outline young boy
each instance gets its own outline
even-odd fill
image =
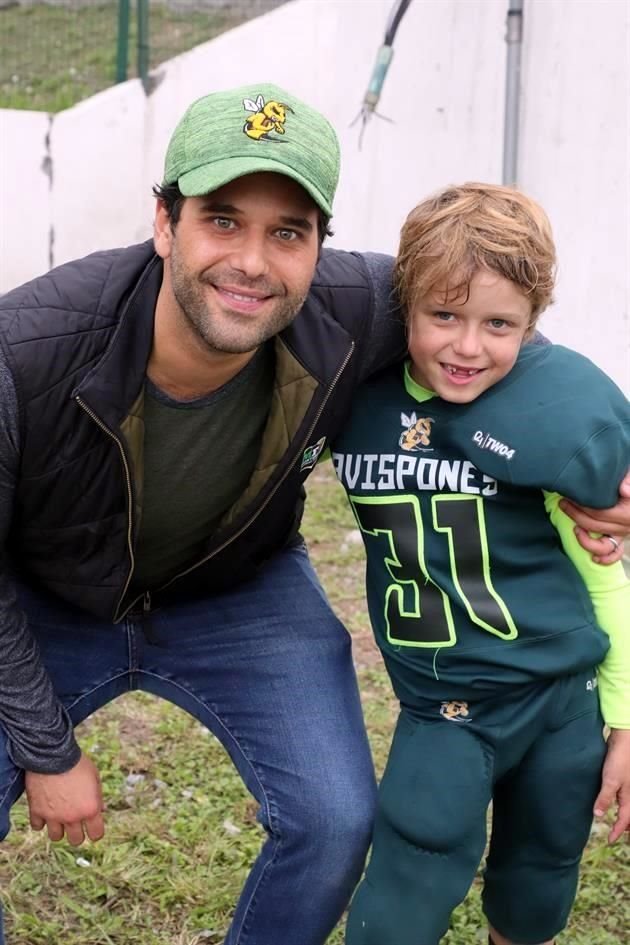
[[[403,227],[397,265],[398,288],[408,313],[409,361],[362,386],[345,432],[332,446],[336,473],[346,488],[366,545],[369,616],[402,709],[380,790],[371,861],[351,907],[346,945],[436,945],[447,930],[451,913],[468,891],[485,848],[487,807],[493,802],[493,823],[483,899],[493,945],[549,945],[564,926],[574,900],[580,860],[594,813],[601,814],[616,799],[620,810],[609,838],[614,841],[630,823],[630,588],[621,564],[602,569],[579,547],[572,524],[559,507],[560,496],[605,507],[614,502],[618,484],[630,464],[630,406],[621,391],[587,359],[561,346],[525,344],[552,295],[556,253],[547,216],[537,204],[512,188],[471,183],[446,190],[414,208]],[[606,746],[599,704],[611,732]]]

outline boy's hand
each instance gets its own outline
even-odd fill
[[[607,753],[602,774],[602,785],[594,806],[594,814],[598,817],[604,816],[609,807],[617,800],[617,816],[608,837],[608,843],[614,843],[626,830],[630,829],[630,730],[613,729],[608,739],[607,746]]]
[[[31,825],[34,830],[42,830],[46,825],[49,838],[54,841],[62,840],[64,833],[71,844],[80,845],[86,836],[95,842],[104,836],[103,805],[100,777],[94,763],[83,753],[78,763],[67,772],[60,774],[45,774],[26,772],[26,791]]]
[[[605,510],[576,505],[568,499],[562,499],[559,506],[577,523],[576,535],[580,544],[591,553],[594,561],[601,564],[611,564],[620,560],[624,553],[623,540],[630,535],[630,472],[628,472],[619,489],[620,499],[614,507]],[[594,538],[588,533],[597,532],[603,537]],[[615,541],[609,540],[608,535]]]

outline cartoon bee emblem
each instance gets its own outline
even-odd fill
[[[287,104],[275,101],[265,102],[263,97],[260,93],[254,101],[248,98],[243,99],[243,105],[246,110],[254,113],[245,120],[243,130],[246,135],[255,140],[268,139],[270,132],[274,131],[280,135],[285,135],[284,125],[286,121],[287,112],[294,112]]]
[[[470,722],[468,703],[463,701],[450,701],[441,703],[440,714],[449,721],[462,722]]]
[[[405,413],[401,413],[401,424],[404,428],[399,440],[399,445],[403,450],[412,452],[419,451],[430,447],[431,426],[434,422],[433,417],[417,418],[415,411],[409,417]]]

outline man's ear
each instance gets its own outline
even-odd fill
[[[156,208],[154,220],[154,244],[156,253],[163,259],[167,259],[170,255],[173,236],[171,221],[164,202],[158,199],[156,203]]]

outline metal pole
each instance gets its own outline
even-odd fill
[[[118,24],[117,47],[116,70],[116,83],[127,81],[128,56],[129,20],[129,0],[119,0],[118,11]]]
[[[524,0],[509,0],[506,37],[507,49],[506,84],[504,127],[503,170],[502,183],[508,185],[513,185],[517,183],[520,92],[521,60],[523,29],[523,14]]]
[[[145,86],[148,77],[150,49],[149,40],[149,0],[137,0],[137,61],[138,75]]]

